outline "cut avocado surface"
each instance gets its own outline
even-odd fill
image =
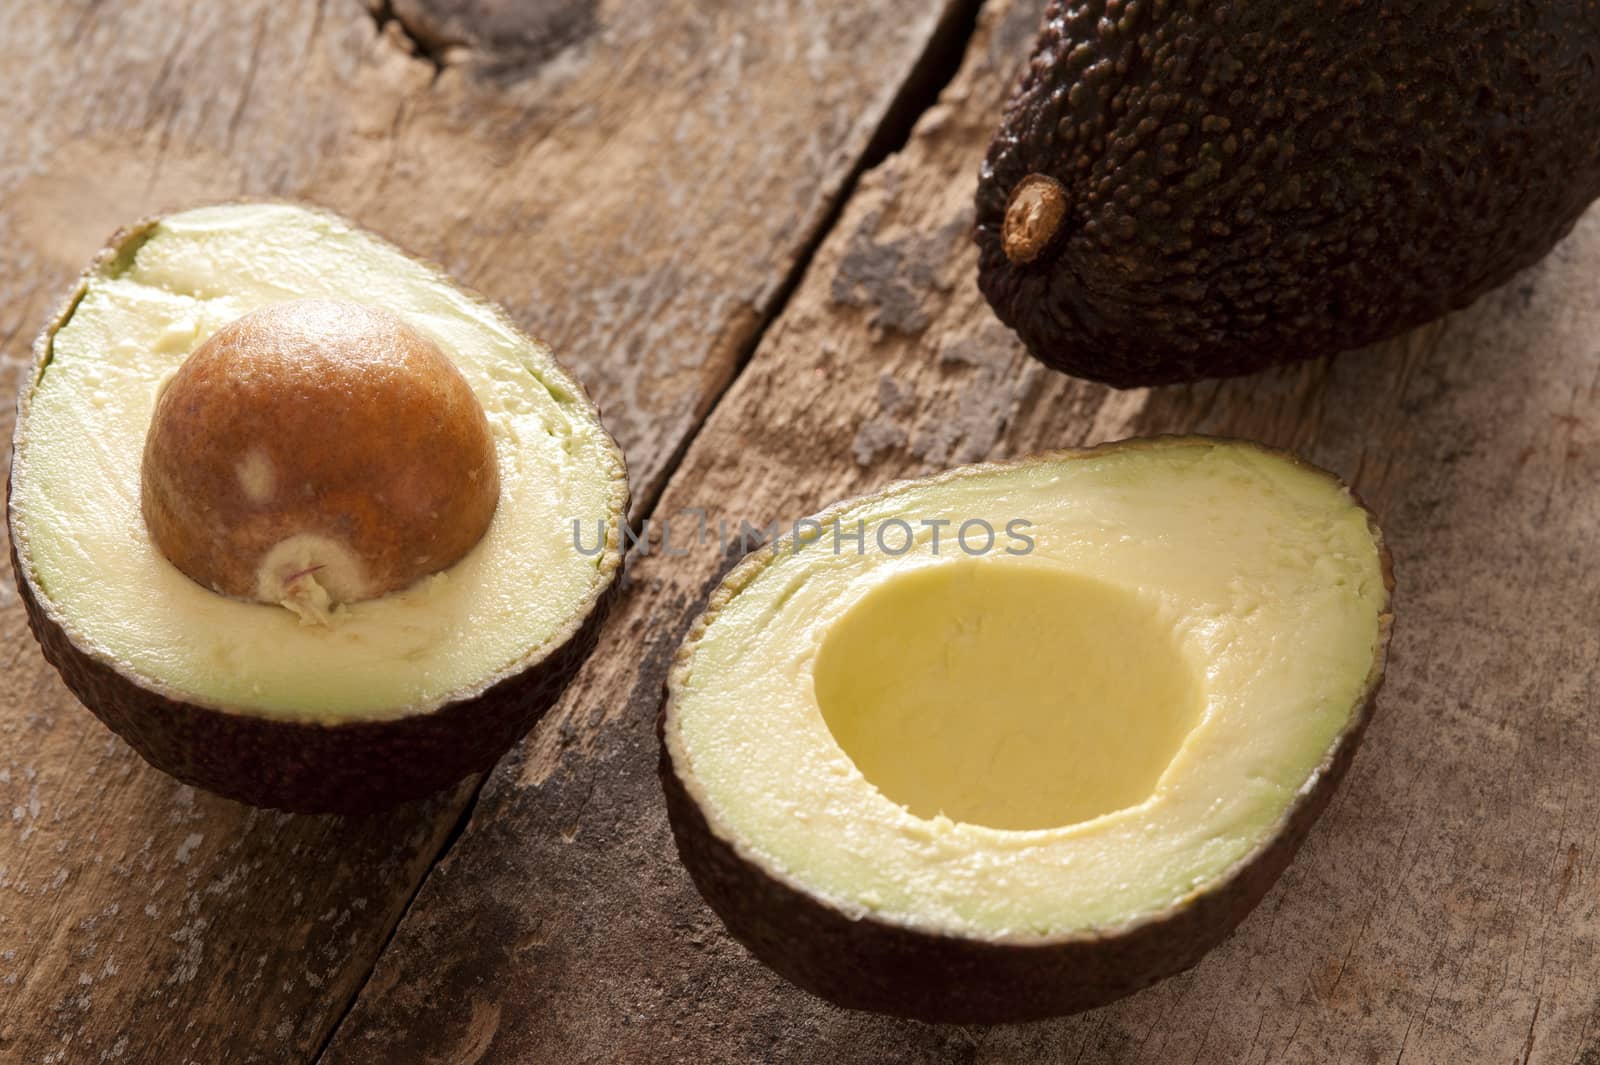
[[[41,336],[19,407],[8,514],[18,581],[43,645],[80,696],[156,764],[223,793],[293,809],[368,808],[430,790],[492,762],[546,704],[592,641],[622,557],[615,528],[628,498],[623,459],[584,392],[544,345],[520,333],[504,313],[389,245],[329,213],[286,204],[241,204],[186,211],[126,231],[91,267],[61,315]],[[448,374],[449,402],[474,407],[461,447],[479,449],[463,474],[487,483],[471,495],[472,527],[437,559],[421,549],[399,563],[398,591],[370,581],[364,594],[316,605],[318,616],[251,599],[172,562],[152,538],[140,505],[152,492],[146,444],[162,394],[179,391],[187,359],[211,337],[251,320],[268,340],[320,309],[334,326],[398,331],[426,357],[424,391]],[[419,458],[373,489],[365,522],[378,534],[410,513],[418,530],[450,526],[458,494],[424,492],[431,464],[449,469],[450,456],[427,452],[442,436],[425,394],[417,411],[395,414],[393,396],[361,393],[358,383],[384,377],[382,360],[351,371],[352,386],[319,407],[313,380],[285,380],[277,390],[290,445],[275,449],[270,419],[237,459],[244,505],[270,497],[316,511],[328,456],[365,431],[378,467],[410,449]],[[169,496],[191,490],[204,434],[189,434],[171,448]],[[220,551],[224,527],[210,505],[191,507],[174,521],[202,522],[191,539]],[[339,568],[313,550],[327,537],[305,537],[311,554],[283,558],[288,578]],[[598,552],[577,550],[573,522],[581,522],[591,544],[597,523],[611,530]],[[325,527],[340,536],[353,528],[350,508],[336,509]],[[266,757],[260,770],[233,763]]]
[[[737,936],[780,973],[840,1004],[945,1021],[1022,1020],[1094,1006],[1190,965],[1245,915],[1287,862],[1351,756],[1382,673],[1391,580],[1380,533],[1367,511],[1330,475],[1255,445],[1199,438],[1164,438],[961,469],[841,505],[818,517],[824,529],[867,527],[867,551],[824,537],[756,553],[728,576],[686,641],[670,677],[662,719],[663,779],[680,851],[702,892]],[[968,554],[949,532],[977,519],[1000,531],[1021,518],[1027,539]],[[871,529],[896,520],[916,530],[913,549],[893,556],[875,548]],[[935,521],[948,521],[939,551],[931,543]]]

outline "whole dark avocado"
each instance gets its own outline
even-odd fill
[[[1049,5],[1033,56],[982,167],[975,207],[981,290],[1037,358],[1057,369],[1125,388],[1234,375],[1373,343],[1463,306],[1547,253],[1600,191],[1600,0],[1245,0],[1056,0]]]

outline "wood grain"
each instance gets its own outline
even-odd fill
[[[846,0],[541,0],[522,4],[489,0],[299,0],[197,5],[176,0],[9,0],[0,6],[0,34],[9,62],[0,125],[0,391],[12,394],[31,339],[71,279],[114,228],[151,211],[239,197],[292,196],[328,205],[429,258],[507,306],[522,325],[551,341],[595,395],[630,457],[636,498],[648,501],[687,435],[732,376],[922,56],[959,4],[896,0],[866,8]],[[0,811],[0,1061],[307,1061],[353,995],[424,871],[447,840],[468,791],[359,823],[259,814],[176,785],[145,766],[71,700],[27,636],[8,574],[0,574]]]
[[[964,461],[1148,432],[1194,430],[1239,434],[1294,448],[1351,479],[1385,521],[1400,580],[1392,664],[1376,722],[1341,795],[1284,879],[1236,935],[1189,973],[1098,1012],[1048,1024],[982,1030],[921,1025],[838,1011],[782,983],[729,940],[676,863],[655,776],[654,724],[666,662],[724,562],[714,548],[636,558],[625,599],[579,682],[519,754],[496,770],[461,840],[426,883],[324,1061],[1055,1062],[1600,1063],[1600,687],[1600,257],[1600,211],[1591,212],[1548,260],[1467,311],[1381,348],[1224,384],[1118,394],[1050,374],[1029,362],[975,292],[970,201],[979,157],[1040,12],[1037,0],[989,3],[964,69],[903,150],[867,176],[788,306],[673,475],[657,513],[692,526],[691,507],[758,524],[797,516],[890,479]]]

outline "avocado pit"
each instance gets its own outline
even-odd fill
[[[192,353],[162,390],[145,443],[141,469],[141,511],[154,544],[184,575],[233,598],[283,604],[308,620],[327,621],[332,606],[386,595],[456,563],[484,536],[496,509],[500,489],[493,440],[485,413],[462,374],[436,344],[391,313],[352,302],[310,299],[268,305],[221,328]]]

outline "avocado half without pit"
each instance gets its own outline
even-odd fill
[[[593,646],[621,564],[619,524],[628,504],[624,461],[591,402],[546,346],[522,334],[501,311],[375,237],[326,212],[285,204],[239,204],[178,213],[122,232],[97,259],[40,340],[20,401],[7,508],[16,581],[36,637],[75,695],[153,764],[184,781],[254,804],[314,812],[366,812],[424,795],[490,766],[547,708]]]
[[[1390,625],[1391,566],[1376,521],[1333,476],[1261,446],[1203,438],[1158,438],[956,470],[834,507],[801,533],[743,561],[713,595],[671,670],[661,722],[662,776],[678,850],[700,891],[738,939],[784,977],[840,1005],[936,1021],[971,1023],[1029,1020],[1099,1006],[1192,965],[1246,915],[1286,866],[1351,761],[1381,679]]]

